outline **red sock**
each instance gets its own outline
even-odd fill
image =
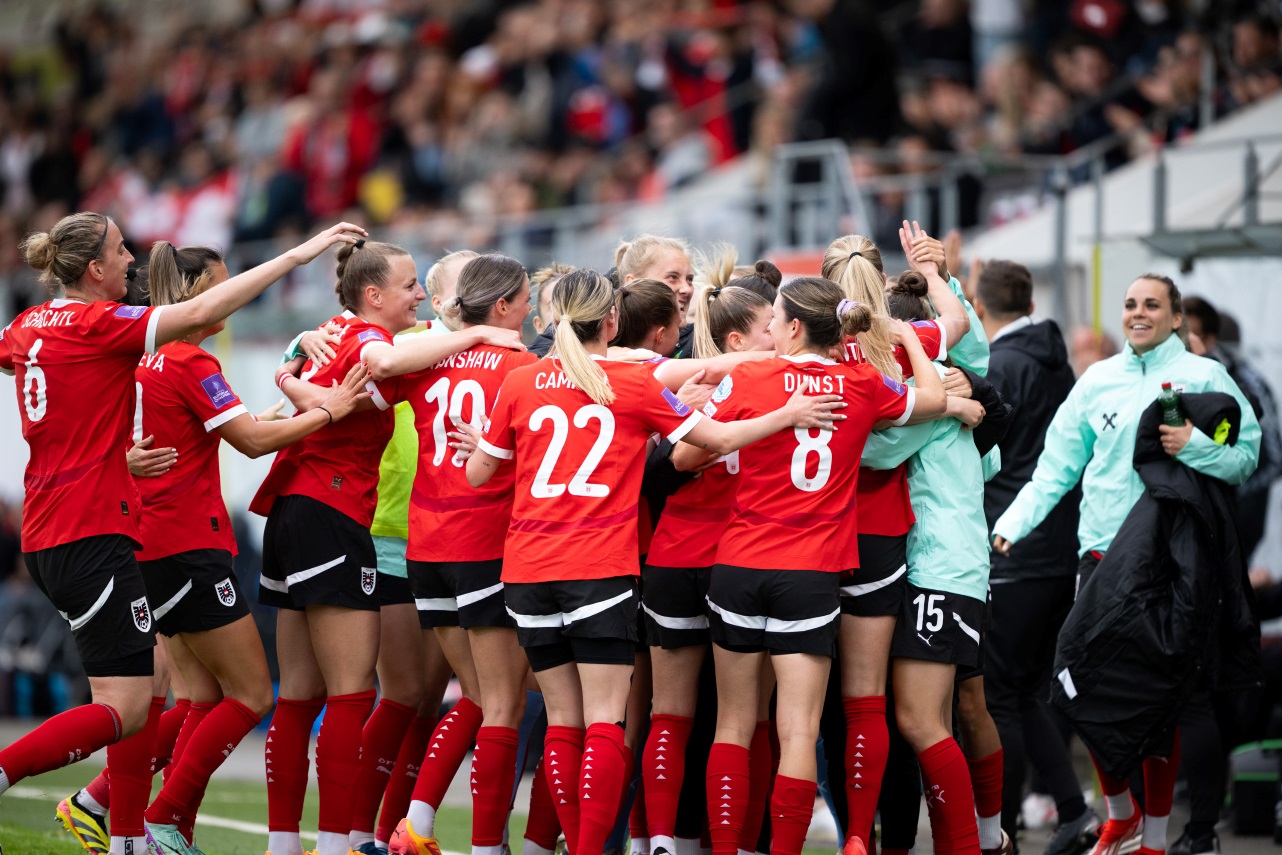
[[[555,849],[557,839],[561,832],[561,825],[548,786],[548,781],[544,773],[544,757],[537,765],[533,777],[528,816],[524,837],[543,849],[551,851]]]
[[[217,703],[208,703],[192,702],[183,721],[171,752],[171,758],[166,778],[180,759],[193,734],[207,715],[211,712]]]
[[[582,729],[549,724],[546,731],[544,761],[549,793],[566,839],[568,851],[578,855],[580,820],[579,784],[586,732]]]
[[[1181,753],[1180,731],[1176,728],[1172,750],[1167,757],[1150,756],[1144,759],[1143,766],[1145,804],[1145,814],[1157,817],[1168,816],[1171,811]]]
[[[964,756],[954,739],[949,737],[922,751],[918,756],[926,798],[936,855],[978,855],[980,848],[973,792]]]
[[[771,723],[767,720],[757,723],[749,750],[749,797],[740,835],[738,848],[748,852],[755,852],[759,840],[773,775],[770,742]]]
[[[735,744],[716,742],[711,747],[708,757],[706,776],[707,815],[713,855],[734,855],[737,851],[748,805],[751,786],[749,750]]]
[[[772,829],[771,855],[800,855],[811,820],[818,787],[815,782],[778,775],[775,780],[771,803]]]
[[[974,796],[976,811],[979,817],[992,817],[1001,814],[1003,790],[1003,751],[1000,749],[985,757],[975,760],[966,759]]]
[[[515,778],[515,767],[519,733],[513,727],[481,727],[478,732],[470,775],[473,806],[472,846],[498,846],[502,844],[512,789]]]
[[[106,767],[84,788],[91,798],[104,808],[109,808],[110,802],[110,767]]]
[[[350,831],[357,784],[360,773],[361,731],[373,707],[376,694],[373,688],[365,691],[338,696],[331,696],[326,699],[326,711],[318,736],[316,759],[320,806],[318,831],[347,835]]]
[[[424,802],[435,809],[439,807],[450,784],[468,751],[473,747],[483,718],[481,707],[464,696],[439,723],[431,737],[412,796],[412,800]]]
[[[190,699],[178,699],[174,707],[162,713],[157,730],[156,745],[156,761],[153,775],[168,769],[173,759],[176,742],[191,705]]]
[[[325,703],[323,699],[298,700],[279,698],[266,741],[265,752],[269,831],[298,832],[309,775],[309,747],[311,730]]]
[[[97,750],[120,739],[121,731],[120,717],[115,709],[105,704],[87,704],[67,711],[52,718],[27,735],[0,751],[0,768],[11,786],[24,778],[56,769],[84,759]]]
[[[387,843],[400,820],[406,815],[425,752],[436,723],[435,716],[417,716],[411,724],[400,748],[395,767],[386,789],[375,835],[376,840]]]
[[[132,837],[144,835],[144,812],[150,799],[152,780],[152,765],[159,719],[165,703],[165,697],[152,697],[144,730],[108,747],[108,765],[112,770],[111,783],[114,794],[110,808],[110,828],[113,836]]]
[[[1114,796],[1126,793],[1129,789],[1129,781],[1115,779],[1104,770],[1096,759],[1092,753],[1091,758],[1097,772],[1101,787],[1101,790],[1105,796]]]
[[[644,785],[645,808],[649,827],[649,836],[673,837],[680,794],[684,777],[685,754],[693,723],[693,718],[670,715],[654,715],[642,756],[642,770]]]
[[[586,731],[579,788],[580,830],[576,855],[600,855],[618,817],[622,790],[626,785],[625,778],[628,750],[625,744],[623,728],[613,723],[598,722],[590,725]]]
[[[886,700],[884,695],[847,698],[842,699],[846,724],[845,783],[849,819],[846,835],[858,835],[867,847],[871,834],[889,751],[889,736],[886,715]]]
[[[374,833],[379,805],[382,800],[400,748],[417,711],[413,708],[384,698],[380,701],[363,727],[360,760],[361,766],[352,814],[352,831]]]
[[[644,782],[638,779],[636,792],[629,815],[629,838],[636,840],[644,840],[649,838],[648,823],[645,805],[644,790]],[[635,757],[629,765],[629,773],[624,791],[625,796],[635,774]]]
[[[206,716],[188,742],[182,756],[146,814],[147,822],[154,824],[176,824],[182,829],[190,829],[195,819],[195,815],[211,776],[240,742],[260,722],[260,717],[242,703],[234,699],[225,698]]]

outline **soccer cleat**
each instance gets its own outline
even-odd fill
[[[846,840],[841,851],[841,855],[867,855],[867,848],[862,839],[857,835],[851,835]]]
[[[188,843],[176,825],[147,823],[145,826],[149,836],[156,845],[160,855],[205,855],[202,851],[192,843]]]
[[[105,819],[82,807],[77,800],[76,793],[59,802],[56,808],[56,818],[65,829],[74,836],[84,850],[95,855],[107,855],[110,850],[110,839]]]
[[[1014,851],[1014,844],[1005,830],[1001,830],[1001,841],[998,847],[991,849],[985,849],[981,850],[982,855],[1013,855]]]
[[[349,850],[349,855],[389,855],[388,850],[378,846],[373,840],[362,844],[357,848]]]
[[[440,847],[435,837],[421,837],[413,831],[408,818],[403,818],[398,824],[389,842],[389,855],[442,855]]]
[[[1143,827],[1143,816],[1137,803],[1132,799],[1133,812],[1131,817],[1124,820],[1110,819],[1101,825],[1098,839],[1091,851],[1090,855],[1128,855],[1139,849],[1142,841]]]
[[[1087,808],[1081,816],[1073,820],[1061,822],[1045,848],[1044,855],[1080,855],[1091,848],[1099,835],[1100,820],[1093,810]]]

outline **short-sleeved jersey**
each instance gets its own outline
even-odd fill
[[[376,506],[380,461],[393,431],[395,418],[387,398],[371,383],[376,409],[358,411],[308,436],[277,454],[270,471],[249,507],[252,512],[266,516],[278,495],[306,495],[348,516],[364,527],[371,526]],[[361,361],[366,347],[392,345],[392,335],[382,327],[352,317],[341,329],[339,343],[334,346],[335,357],[319,368],[309,361],[304,365],[301,378],[327,388],[335,381],[341,382],[352,367]]]
[[[163,345],[155,355],[144,355],[135,370],[136,394],[133,429],[134,442],[154,435],[154,447],[172,447],[178,451],[174,467],[160,476],[135,479],[142,498],[140,561],[148,561],[196,549],[221,549],[236,553],[236,544],[222,494],[218,457],[220,438],[215,430],[247,410],[223,377],[219,361],[204,349],[181,340]]]
[[[156,351],[156,328],[163,308],[125,306],[108,300],[89,303],[60,298],[21,312],[0,335],[0,369],[14,372],[23,434],[31,450],[24,477],[25,492],[21,547],[29,553],[97,535],[122,534],[138,541],[139,493],[129,473],[126,456],[134,407],[134,371],[142,354]]]
[[[716,562],[718,543],[730,519],[739,468],[739,452],[721,458],[719,462],[684,485],[668,498],[653,534],[646,563],[657,567],[694,568],[709,567]]]
[[[409,401],[414,413],[414,425],[418,435],[418,463],[409,502],[409,539],[406,558],[417,561],[448,562],[486,561],[501,558],[512,511],[514,476],[513,467],[503,466],[482,488],[474,489],[466,481],[465,464],[448,445],[447,432],[455,430],[454,421],[465,421],[478,428],[483,427],[505,377],[514,369],[538,361],[532,353],[487,345],[479,345],[446,358],[428,369],[398,379],[396,399]]]
[[[915,391],[864,364],[842,364],[813,354],[741,364],[721,383],[704,411],[724,422],[761,416],[785,405],[797,388],[814,395],[839,394],[847,405],[837,431],[797,429],[781,431],[739,450],[739,479],[730,519],[717,550],[717,563],[760,569],[842,571],[858,567],[856,495],[860,459],[866,439],[876,423],[887,419],[902,425],[912,414]]]
[[[512,371],[504,380],[479,449],[515,463],[515,491],[513,511],[504,549],[503,580],[511,583],[603,578],[638,574],[638,504],[648,437],[656,432],[674,442],[685,436],[701,418],[654,378],[649,366],[600,360],[616,397],[611,406],[598,405],[567,378],[557,359],[551,358]]]
[[[860,475],[858,487],[858,502],[860,509],[858,520],[858,533],[886,536],[902,536],[908,532],[915,520],[911,504],[905,469],[903,465],[889,470],[865,470]],[[944,328],[935,320],[918,320],[911,323],[928,358],[937,361],[947,357],[947,340]],[[896,345],[893,354],[904,378],[910,378],[913,374],[911,364],[904,350]],[[864,362],[857,343],[851,339],[846,345],[843,361],[848,364]]]

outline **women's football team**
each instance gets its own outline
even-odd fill
[[[232,278],[216,250],[155,244],[143,271],[147,305],[125,305],[132,258],[109,217],[81,212],[26,240],[25,253],[57,298],[21,313],[0,337],[0,368],[16,374],[24,435],[30,446],[22,543],[33,578],[70,623],[92,687],[93,702],[59,715],[0,753],[0,789],[108,746],[108,769],[56,809],[65,828],[92,854],[197,853],[194,824],[211,774],[274,704],[265,654],[231,563],[237,551],[219,480],[219,438],[248,456],[277,455],[249,509],[266,517],[259,602],[276,608],[281,681],[265,752],[271,855],[299,855],[310,735],[319,713],[317,855],[436,855],[435,814],[469,750],[473,855],[504,852],[527,687],[541,692],[548,719],[524,843],[526,855],[550,855],[561,833],[571,855],[600,855],[626,810],[635,854],[800,855],[817,795],[816,741],[832,668],[845,721],[844,787],[846,855],[869,852],[879,798],[926,799],[936,853],[1010,853],[999,824],[1001,748],[953,740],[954,684],[979,675],[988,565],[981,456],[969,434],[983,407],[944,390],[944,360],[983,376],[989,345],[936,240],[906,222],[899,236],[913,271],[896,285],[871,240],[845,235],[826,249],[821,274],[786,281],[769,261],[736,268],[732,250],[696,258],[683,241],[646,235],[619,247],[611,274],[556,265],[528,276],[522,262],[497,254],[453,253],[425,276],[438,317],[424,330],[415,315],[426,294],[410,253],[343,222],[280,257]],[[338,314],[294,343],[275,379],[298,413],[250,415],[201,342],[277,279],[336,245]],[[916,755],[922,789],[881,793],[894,730]],[[544,359],[527,352],[519,335],[532,308],[543,308]],[[451,671],[464,696],[439,723],[434,714]],[[944,540],[923,535],[923,525],[953,529]],[[153,772],[164,769],[164,784],[149,805]],[[1137,280],[1150,302],[1171,298]],[[716,693],[699,690],[706,668]]]

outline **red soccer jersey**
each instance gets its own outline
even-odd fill
[[[163,308],[132,307],[105,300],[92,303],[57,299],[21,312],[0,335],[0,369],[15,372],[23,435],[31,450],[24,478],[25,492],[21,547],[28,552],[49,548],[93,536],[119,533],[138,541],[139,493],[128,471],[126,455],[134,406],[134,371],[142,354],[154,352],[157,323]]]
[[[653,566],[691,569],[712,566],[716,561],[718,543],[730,519],[739,468],[739,453],[735,451],[685,485],[668,498],[654,532],[646,562]]]
[[[838,431],[784,430],[739,450],[740,474],[730,520],[717,550],[717,563],[760,569],[842,571],[857,567],[856,489],[860,458],[868,435],[876,423],[887,418],[901,425],[912,415],[914,391],[865,364],[845,365],[811,354],[742,364],[718,388],[705,411],[726,422],[763,415],[784,405],[798,387],[812,394],[837,394],[847,403]]]
[[[277,454],[270,471],[249,507],[250,511],[267,517],[277,495],[304,495],[330,506],[368,528],[372,522],[377,500],[380,460],[393,431],[395,418],[386,397],[374,386],[376,409],[359,411],[308,436]],[[353,365],[361,361],[364,349],[371,346],[392,346],[392,336],[385,328],[352,317],[340,331],[341,341],[334,346],[335,357],[319,369],[308,360],[300,377],[327,388],[335,381],[341,382]]]
[[[144,355],[136,370],[137,394],[134,424],[134,442],[154,435],[154,447],[173,447],[179,452],[175,466],[161,476],[137,479],[143,506],[140,522],[143,547],[136,556],[143,562],[197,549],[221,549],[236,553],[236,544],[221,490],[218,454],[220,438],[215,429],[247,411],[225,380],[218,359],[198,346],[179,341],[164,344],[155,355]]]
[[[858,486],[858,533],[886,536],[901,536],[907,534],[915,520],[908,489],[905,467],[903,465],[887,470],[864,469],[860,476]],[[921,320],[911,322],[927,356],[934,361],[942,360],[947,354],[946,334],[943,327],[933,320]],[[904,379],[912,377],[912,368],[905,351],[896,345],[894,355]],[[846,343],[844,362],[848,364],[863,362],[858,345],[853,339]]]
[[[445,359],[428,369],[398,379],[395,398],[411,402],[419,439],[419,461],[409,503],[409,537],[406,558],[419,561],[448,562],[486,561],[501,558],[512,512],[514,477],[512,467],[502,467],[480,490],[467,484],[464,464],[448,446],[447,431],[455,430],[453,420],[466,421],[480,429],[494,404],[503,380],[514,369],[539,361],[532,353],[485,345],[479,345]]]
[[[616,397],[609,408],[595,403],[563,374],[558,360],[550,358],[511,372],[505,379],[480,448],[492,456],[515,460],[515,501],[504,550],[503,581],[516,583],[601,578],[638,574],[638,506],[647,439],[656,432],[675,442],[685,435],[701,418],[654,378],[649,366],[600,360]]]

